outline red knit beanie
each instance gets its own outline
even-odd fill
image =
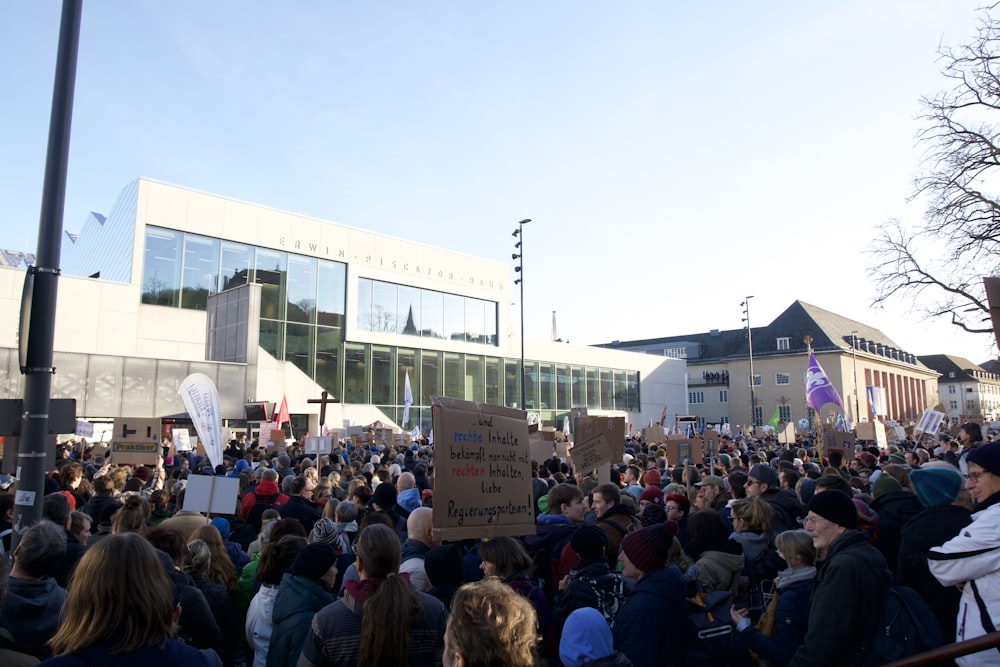
[[[627,534],[623,539],[621,545],[628,559],[642,572],[648,572],[665,565],[672,542],[678,531],[678,524],[673,521],[667,521],[662,524],[649,526]]]

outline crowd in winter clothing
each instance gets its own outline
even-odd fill
[[[947,644],[991,633],[1000,614],[1000,443],[985,442],[978,424],[964,424],[954,444],[945,436],[929,446],[910,441],[881,449],[860,443],[853,453],[804,440],[792,447],[744,436],[728,438],[699,465],[671,465],[662,446],[629,437],[622,460],[601,471],[577,471],[559,457],[533,463],[531,483],[537,514],[534,534],[440,543],[433,522],[434,448],[422,442],[403,448],[342,443],[329,454],[309,457],[295,447],[268,455],[234,441],[218,466],[192,454],[176,454],[146,466],[115,465],[80,446],[65,450],[47,481],[42,521],[12,540],[14,487],[0,496],[0,659],[6,664],[168,664],[219,665],[498,664],[553,666],[770,665],[871,665],[880,610],[890,586],[908,586],[926,602]],[[184,508],[187,484],[193,474],[239,479],[231,514],[210,515]],[[992,649],[957,658],[959,665],[1000,665],[1000,651]],[[129,630],[124,608],[143,619],[145,631]],[[118,560],[146,564],[127,574],[110,565]],[[88,616],[98,619],[89,633],[79,630]],[[714,623],[711,634],[700,630],[706,617]],[[141,574],[145,586],[122,583]]]

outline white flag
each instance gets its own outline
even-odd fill
[[[413,397],[408,372],[406,370],[404,384],[404,408],[401,427],[402,425],[405,429],[405,425],[409,422],[409,413],[410,407],[413,403]]]
[[[204,374],[196,373],[188,376],[182,381],[178,391],[203,445],[207,456],[213,466],[222,464],[223,454],[221,426],[220,403],[218,392],[212,380]]]

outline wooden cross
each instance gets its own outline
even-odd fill
[[[339,400],[329,396],[328,391],[323,390],[319,399],[307,399],[307,403],[314,404],[320,404],[319,426],[321,431],[325,423],[326,408],[328,403],[338,403]]]

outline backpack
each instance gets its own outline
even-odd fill
[[[732,603],[732,592],[727,590],[706,593],[700,590],[692,597],[686,598],[689,623],[691,627],[687,652],[687,664],[710,665],[727,665],[731,663],[730,658],[733,641],[733,628],[730,615],[730,607]]]
[[[616,572],[610,572],[597,578],[584,575],[577,576],[577,580],[588,585],[597,602],[594,608],[602,614],[610,627],[613,627],[615,618],[625,601],[626,596],[623,576]]]
[[[940,647],[944,644],[939,624],[927,603],[915,590],[904,586],[890,585],[885,594],[869,656],[867,661],[869,665],[880,665]]]
[[[250,492],[254,494],[255,502],[251,507],[248,513],[246,521],[250,524],[258,534],[261,530],[262,516],[266,510],[275,508],[275,502],[280,495],[280,492],[266,497],[257,496],[255,492]]]

